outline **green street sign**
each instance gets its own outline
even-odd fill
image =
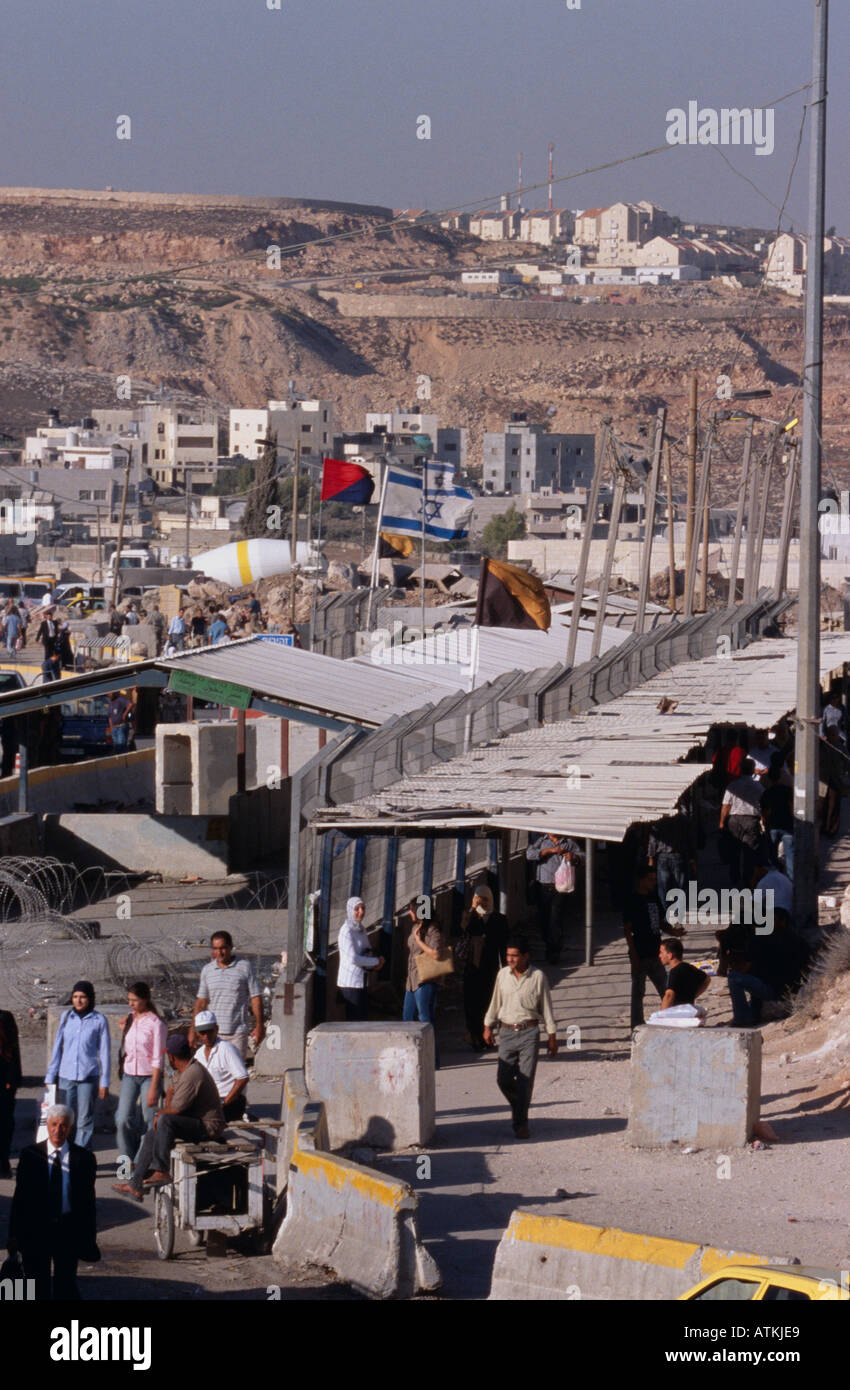
[[[173,692],[188,695],[214,703],[240,709],[248,709],[252,696],[251,689],[232,683],[196,674],[189,671],[173,670],[169,682],[168,689]]]

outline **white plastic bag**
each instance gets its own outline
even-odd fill
[[[682,1028],[693,1028],[703,1026],[706,1018],[706,1010],[701,1006],[691,1004],[673,1005],[665,1010],[660,1010],[653,1013],[648,1020],[649,1024],[659,1026]]]
[[[560,893],[572,893],[575,889],[575,869],[573,863],[562,856],[560,864],[556,872],[554,883],[556,891]]]
[[[46,1116],[48,1111],[56,1102],[56,1083],[45,1084],[44,1094],[41,1101],[39,1115],[39,1120],[35,1142],[39,1143],[47,1139],[48,1135],[46,1123]]]

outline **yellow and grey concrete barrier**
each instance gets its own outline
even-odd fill
[[[528,1208],[516,1208],[497,1249],[490,1294],[490,1300],[674,1300],[705,1276],[726,1264],[788,1263],[786,1259],[724,1250],[696,1243],[580,1223]]]
[[[417,1224],[417,1198],[410,1185],[328,1152],[324,1106],[308,1101],[295,1131],[287,1183],[286,1214],[274,1243],[272,1255],[281,1265],[293,1267],[318,1266],[332,1269],[339,1279],[376,1298],[405,1298],[440,1287],[440,1276],[436,1263],[419,1240]],[[284,1099],[285,1109],[291,1101],[294,1113],[304,1102],[295,1076]]]

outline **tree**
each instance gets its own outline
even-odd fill
[[[274,432],[267,439],[254,471],[253,487],[248,494],[247,502],[241,525],[241,533],[244,538],[269,536],[268,523],[269,508],[278,504],[278,486],[275,478],[277,455],[277,440]]]
[[[507,553],[508,541],[524,538],[526,531],[526,524],[524,518],[513,504],[507,511],[492,518],[484,527],[482,538],[482,552],[490,558],[504,558]]]

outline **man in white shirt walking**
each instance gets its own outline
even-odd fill
[[[499,971],[484,1022],[483,1038],[488,1047],[495,1043],[493,1026],[499,1024],[497,1084],[511,1106],[514,1135],[518,1138],[529,1138],[528,1117],[536,1070],[539,1044],[539,1023],[543,1021],[548,1037],[548,1055],[555,1058],[558,1047],[555,1022],[548,983],[542,971],[530,967],[530,953],[526,938],[517,937],[508,942],[506,949],[506,966]]]

